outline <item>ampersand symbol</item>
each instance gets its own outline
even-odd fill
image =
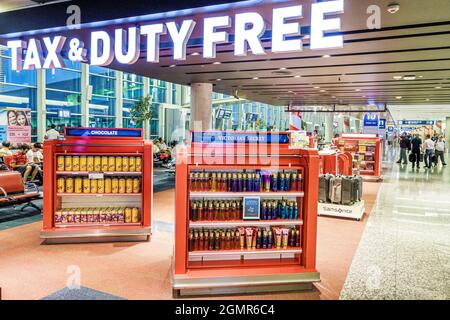
[[[80,62],[84,61],[85,55],[85,49],[83,48],[83,44],[79,39],[75,38],[70,41],[69,46],[70,47],[69,51],[68,56],[70,60],[76,62]]]

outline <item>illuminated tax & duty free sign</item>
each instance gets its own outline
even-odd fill
[[[8,41],[7,46],[11,49],[12,65],[12,70],[52,69],[65,67],[64,58],[76,62],[87,62],[92,65],[107,66],[115,61],[121,64],[135,64],[140,57],[141,41],[146,53],[145,58],[148,63],[159,63],[160,36],[167,35],[171,39],[173,51],[173,59],[179,61],[186,60],[186,49],[197,22],[192,19],[185,19],[179,23],[172,21],[120,28],[115,29],[113,35],[103,30],[97,30],[90,32],[89,52],[84,43],[77,38],[67,38],[59,35],[40,39],[32,38],[26,42],[22,40],[14,40]],[[253,11],[234,14],[234,16],[226,15],[203,18],[203,58],[208,59],[215,59],[217,45],[221,44],[230,43],[230,34],[234,35],[233,43],[235,56],[245,56],[250,52],[256,55],[265,55],[269,51],[261,44],[261,36],[266,32],[266,23],[262,15],[257,12]],[[271,45],[270,52],[275,53],[283,53],[300,52],[304,49],[300,33],[300,23],[305,8],[301,4],[273,9],[271,17]],[[311,4],[311,22],[310,45],[311,50],[338,48],[343,46],[343,35],[324,36],[326,32],[340,31],[341,21],[339,17],[328,18],[327,15],[336,15],[344,12],[344,0],[329,1]],[[64,56],[62,52],[65,47]]]

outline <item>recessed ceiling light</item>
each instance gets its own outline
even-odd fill
[[[437,86],[437,87],[434,88],[436,89],[441,89],[442,87],[441,86]]]
[[[322,90],[324,89],[320,90],[320,92],[326,92],[326,90]]]
[[[362,90],[360,89],[355,89],[356,92],[360,92]]]
[[[297,75],[293,78],[300,78],[302,76],[299,75]]]
[[[326,54],[321,57],[325,58],[329,58],[332,56],[330,55]]]
[[[428,98],[426,99],[424,100],[426,101],[430,101],[430,99]]]
[[[396,96],[395,98],[399,100],[402,99],[402,96]]]
[[[191,56],[197,56],[200,54],[198,52],[195,52],[191,53]]]
[[[421,75],[417,76],[420,78],[423,78],[423,76]]]
[[[285,67],[281,67],[281,68],[278,69],[280,70],[286,70],[286,68]]]
[[[288,93],[293,93],[293,91],[288,91]]]
[[[320,87],[319,86],[315,86],[314,89],[320,89]]]
[[[405,80],[415,80],[416,78],[416,76],[414,75],[406,75],[402,78]]]
[[[168,67],[172,68],[176,66],[176,65],[173,64]]]
[[[221,81],[223,79],[218,78],[220,79],[216,79],[216,81]]]
[[[253,81],[254,80],[260,79],[257,77],[253,77]]]
[[[402,76],[396,75],[397,76],[393,76],[393,79],[397,80],[401,80],[402,78]]]
[[[218,65],[222,63],[218,61],[217,61],[212,63],[215,65]]]

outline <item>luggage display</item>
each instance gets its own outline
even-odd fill
[[[329,201],[329,183],[332,176],[331,174],[323,174],[319,176],[319,202],[324,203],[330,202]]]
[[[363,181],[360,176],[336,176],[329,174],[324,174],[319,176],[319,203],[329,203],[347,205],[352,205],[357,202],[361,201],[362,195],[362,185]]]
[[[342,177],[340,176],[334,176],[330,179],[329,190],[329,194],[330,202],[332,203],[339,204],[341,203],[342,195]]]

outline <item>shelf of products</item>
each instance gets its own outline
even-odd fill
[[[255,163],[248,155],[247,144],[234,143],[230,146],[220,144],[212,157],[199,161],[198,154],[204,145],[193,140],[192,149],[196,150],[194,154],[189,153],[189,149],[177,155],[178,161],[176,173],[176,209],[174,271],[174,289],[193,287],[198,288],[200,279],[213,279],[236,275],[247,281],[264,270],[265,274],[287,274],[286,277],[292,279],[292,274],[310,274],[317,280],[318,274],[315,268],[315,241],[317,214],[317,182],[313,177],[318,175],[318,155],[316,150],[292,149],[286,144],[277,145],[279,153],[267,155]],[[274,165],[267,160],[276,158],[280,162]],[[231,287],[239,283],[239,279],[234,279]],[[221,155],[226,155],[227,160],[225,164]]]
[[[382,139],[375,135],[347,134],[349,135],[343,134],[339,139],[339,147],[341,151],[349,152],[353,158],[353,168],[355,173],[358,173],[366,177],[370,177],[378,180],[380,178],[381,174]]]
[[[148,239],[151,234],[150,213],[152,194],[152,142],[142,140],[142,129],[115,129],[110,131],[88,128],[66,128],[65,140],[46,141],[44,145],[44,158],[49,160],[44,162],[44,171],[54,173],[44,177],[44,226],[40,237],[53,242],[64,242],[76,237],[84,241],[121,240],[131,241]],[[117,136],[104,136],[106,132]],[[82,131],[83,135],[72,134]],[[127,133],[133,133],[128,138]],[[97,137],[96,132],[101,132]]]

